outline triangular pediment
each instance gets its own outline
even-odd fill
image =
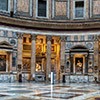
[[[3,46],[12,46],[6,41],[2,41],[1,43],[0,41],[0,45]]]
[[[75,46],[70,49],[80,49],[78,50],[83,49],[88,49],[84,46],[78,45]]]
[[[77,45],[73,47],[70,49],[70,52],[89,52],[88,48],[87,48],[84,46],[81,45]]]
[[[0,41],[0,49],[13,49],[13,46],[11,45],[9,45],[11,44],[6,41],[2,41],[1,43]]]

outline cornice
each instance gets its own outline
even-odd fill
[[[68,21],[59,21],[51,20],[53,21],[47,20],[37,20],[27,19],[15,18],[4,16],[0,16],[0,24],[3,25],[11,26],[16,27],[20,27],[32,29],[43,29],[47,30],[46,29],[50,30],[54,29],[52,30],[79,30],[83,29],[81,30],[88,29],[100,29],[100,19],[97,19],[93,20],[95,19],[84,20],[78,21],[80,20],[76,20],[70,21],[72,20]]]

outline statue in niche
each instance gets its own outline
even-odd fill
[[[83,62],[82,64],[83,61],[83,58],[76,58],[76,72],[82,73]]]

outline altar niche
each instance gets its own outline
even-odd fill
[[[75,57],[75,73],[77,73],[82,74],[83,72],[83,57]]]
[[[88,65],[89,55],[89,51],[86,47],[79,45],[77,46],[76,46],[72,48],[71,49],[69,54],[70,56],[70,61],[71,65],[70,68],[70,72],[73,74],[87,74],[88,72]]]

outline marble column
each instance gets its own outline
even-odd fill
[[[88,59],[89,59],[88,55],[85,55],[85,63],[86,61],[85,66],[86,66],[85,69],[84,73],[87,74],[88,72]]]
[[[23,34],[21,33],[19,33],[17,34],[18,38],[18,46],[17,50],[18,54],[17,59],[17,65],[21,64],[22,66],[22,59],[23,47]]]
[[[60,82],[60,44],[58,44],[57,46],[57,50],[56,54],[57,52],[56,57],[56,64],[57,62],[56,67],[56,77],[58,82]]]
[[[62,79],[62,73],[66,72],[65,71],[65,46],[66,48],[65,36],[61,36],[61,40],[60,47],[61,45],[60,50],[60,72],[59,70],[60,76],[61,81]]]
[[[33,81],[35,78],[35,74],[36,62],[36,35],[32,35],[32,39],[31,52],[31,77]]]
[[[47,52],[47,57],[46,70],[46,82],[50,81],[49,80],[49,76],[51,72],[51,41],[52,37],[51,36],[47,36],[47,49],[46,54]]]
[[[10,62],[11,64],[10,59],[10,52],[8,52],[8,72],[10,72]]]
[[[60,67],[63,66],[64,67],[63,71],[65,71],[65,46],[66,48],[65,36],[62,36],[61,39],[61,44],[60,57]]]
[[[75,56],[70,53],[70,74],[73,73],[71,74],[75,73],[75,66],[73,66],[73,61],[74,63],[73,58]]]
[[[98,77],[98,73],[99,65],[98,61],[99,63],[99,45],[98,36],[96,34],[94,41],[94,70],[95,74],[94,72],[95,77],[99,78]]]
[[[12,71],[12,51],[10,54],[10,62],[9,60],[10,64],[10,71]]]

